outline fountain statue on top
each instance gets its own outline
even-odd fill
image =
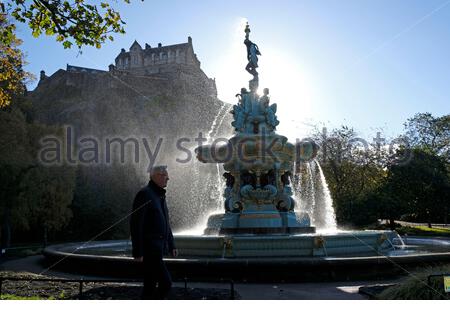
[[[225,214],[216,214],[209,217],[205,234],[212,234],[274,234],[307,233],[315,232],[315,228],[310,225],[310,218],[307,214],[299,215],[294,212],[295,204],[292,189],[290,185],[295,162],[296,146],[288,142],[286,137],[274,133],[279,122],[276,115],[277,109],[277,104],[270,104],[269,89],[264,89],[262,97],[258,95],[259,75],[257,71],[259,50],[257,45],[249,40],[250,30],[248,23],[245,29],[245,41],[248,63],[245,69],[254,77],[249,82],[249,90],[243,87],[237,96],[239,100],[231,112],[234,119],[232,125],[237,133],[229,139],[227,144],[218,146],[214,145],[199,146],[196,150],[197,158],[204,163],[223,163],[225,171],[226,187],[224,193]]]
[[[258,73],[256,69],[258,66],[258,55],[262,55],[261,54],[257,45],[251,41],[249,39],[250,29],[248,23],[246,24],[245,33],[246,34],[244,44],[246,45],[247,51],[247,55],[248,63],[245,69],[251,74],[252,74],[254,78],[250,82],[250,89],[255,88],[257,89],[258,85],[259,78],[258,77]]]

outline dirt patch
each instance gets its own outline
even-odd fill
[[[140,299],[142,288],[142,283],[129,283],[117,282],[105,283],[83,282],[82,294],[80,297],[80,286],[78,282],[70,282],[66,283],[58,282],[36,281],[40,279],[52,279],[55,277],[42,276],[37,274],[21,272],[0,271],[0,277],[11,277],[23,279],[23,281],[13,281],[5,280],[2,284],[2,299],[45,299],[70,300],[75,299],[98,300],[135,300]],[[225,300],[231,298],[231,290],[215,288],[186,288],[174,287],[167,299],[171,300]],[[235,290],[234,295],[234,299],[240,299],[239,295]],[[35,280],[33,281],[26,281],[31,279]]]

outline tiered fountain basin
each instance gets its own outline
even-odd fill
[[[176,237],[176,244],[182,256],[189,257],[201,257],[229,259],[241,258],[308,257],[377,255],[385,254],[394,248],[392,242],[397,236],[396,232],[386,231],[365,231],[363,232],[324,234],[286,234],[258,235],[250,234],[218,236],[193,236],[185,235]]]
[[[180,253],[177,258],[165,258],[166,263],[175,280],[189,279],[214,281],[228,279],[239,281],[324,281],[358,279],[371,279],[402,274],[415,268],[450,262],[450,240],[437,240],[430,244],[430,239],[414,238],[409,239],[414,245],[402,246],[397,234],[391,231],[343,231],[335,233],[287,235],[175,235],[175,241]],[[53,268],[79,273],[106,276],[137,277],[141,275],[140,265],[130,257],[131,242],[127,240],[99,241],[87,243],[71,243],[49,246],[43,252],[49,265],[57,263]]]
[[[310,221],[309,216],[305,215],[299,219],[294,212],[287,212],[261,211],[247,212],[243,214],[230,212],[223,214],[213,214],[208,218],[207,227],[204,231],[205,235],[212,235],[216,234],[223,235],[229,235],[230,238],[234,235],[249,235],[268,235],[276,234],[281,235],[310,234],[316,231],[315,227],[309,225]]]
[[[225,214],[210,215],[206,226],[205,234],[210,235],[216,234],[225,235],[250,234],[283,234],[290,235],[302,233],[315,233],[315,227],[311,225],[309,214],[300,215],[294,211],[295,202],[292,195],[288,173],[292,174],[296,153],[303,154],[306,149],[304,143],[295,145],[288,142],[286,137],[272,132],[267,133],[263,130],[257,134],[251,133],[239,133],[228,140],[226,144],[218,145],[205,145],[196,149],[197,159],[204,163],[222,163],[227,176],[227,187],[224,192]],[[314,145],[309,143],[311,152],[318,148]],[[249,98],[252,102],[256,97],[249,94]]]
[[[256,166],[262,169],[271,169],[276,162],[278,162],[287,169],[291,169],[288,163],[292,162],[295,156],[296,146],[287,141],[287,137],[275,133],[267,134],[262,133],[258,134],[247,134],[241,133],[229,139],[228,144],[224,144],[212,146],[208,145],[202,146],[196,149],[197,156],[200,161],[204,163],[224,163],[224,169],[228,171],[232,171],[238,163],[241,170],[251,170]]]

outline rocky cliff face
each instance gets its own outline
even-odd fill
[[[28,95],[32,106],[28,111],[28,116],[38,122],[55,125],[70,125],[73,129],[74,139],[88,136],[101,141],[108,137],[119,137],[123,139],[130,137],[145,138],[152,142],[161,137],[165,139],[156,162],[173,164],[177,155],[175,140],[181,137],[188,137],[192,140],[201,132],[206,135],[219,111],[224,105],[217,97],[217,92],[208,83],[204,74],[191,70],[177,70],[173,72],[159,75],[135,75],[113,71],[82,71],[78,68],[74,70],[60,70],[49,77],[42,77],[38,87]],[[129,213],[134,195],[147,180],[148,159],[140,163],[128,162],[124,164],[112,164],[96,163],[78,168],[77,186],[73,205],[74,217],[72,227],[72,233],[76,238],[77,230],[89,230],[88,234],[101,231],[118,218]],[[184,201],[174,201],[172,208],[175,225],[184,225],[186,221],[181,218],[185,209]],[[124,221],[117,232],[111,232],[110,237],[122,237],[127,235],[128,227]],[[176,176],[171,186],[181,186],[183,182]],[[140,144],[141,154],[145,156],[145,151]],[[127,148],[127,155],[133,153]]]
[[[97,134],[101,135],[122,134],[134,134],[157,135],[161,133],[173,136],[180,134],[192,134],[199,130],[207,130],[219,109],[223,103],[217,99],[216,92],[208,86],[202,74],[191,71],[178,71],[161,75],[141,76],[117,72],[100,72],[96,73],[59,70],[51,76],[41,80],[38,86],[30,95],[33,104],[32,117],[41,122],[55,124],[69,124],[74,126],[80,134]]]

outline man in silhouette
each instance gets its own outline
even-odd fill
[[[147,299],[163,299],[167,297],[172,285],[171,277],[167,269],[163,260],[163,256],[169,254],[175,258],[178,254],[175,248],[173,237],[170,225],[165,195],[166,191],[167,182],[169,178],[166,166],[156,166],[151,169],[149,183],[137,193],[133,203],[133,210],[130,221],[132,248],[132,254],[135,260],[143,262],[144,274],[144,286],[142,298]]]

